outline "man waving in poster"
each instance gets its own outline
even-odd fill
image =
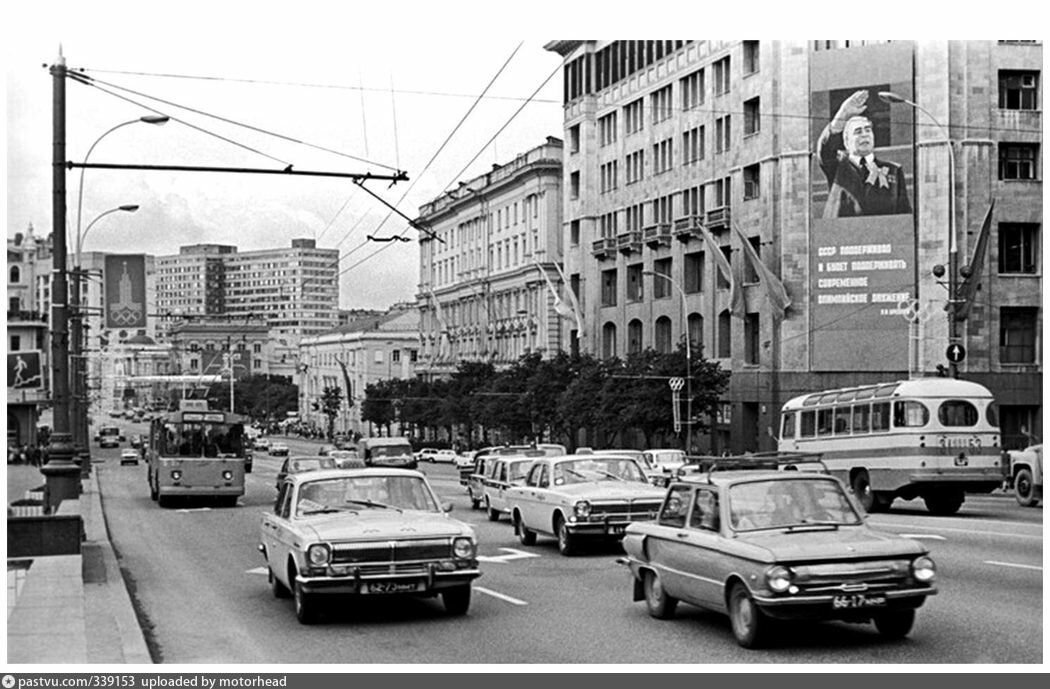
[[[832,218],[911,213],[903,169],[899,164],[876,158],[874,154],[874,133],[870,119],[863,114],[867,108],[868,90],[857,90],[845,100],[830,123],[822,131],[817,146],[820,165],[828,181],[829,189],[824,218]]]

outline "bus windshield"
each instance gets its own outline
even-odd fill
[[[164,424],[161,454],[169,456],[196,457],[243,456],[243,427],[240,423],[235,424],[215,422],[184,422],[168,422]]]

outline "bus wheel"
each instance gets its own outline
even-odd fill
[[[964,501],[964,493],[960,490],[953,490],[947,489],[929,493],[923,495],[923,499],[929,512],[935,515],[942,516],[949,516],[957,513]]]
[[[856,498],[861,505],[865,512],[870,513],[876,511],[878,503],[875,492],[871,488],[869,475],[867,471],[862,469],[853,475],[851,482],[851,487]]]

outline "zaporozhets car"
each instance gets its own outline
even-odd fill
[[[273,513],[263,514],[259,547],[266,560],[269,580],[275,597],[294,597],[296,617],[305,625],[317,621],[323,598],[333,595],[381,596],[395,594],[429,597],[440,595],[447,612],[454,615],[466,614],[471,600],[471,582],[479,576],[476,535],[470,526],[447,515],[452,505],[441,505],[424,476],[417,471],[389,468],[319,470],[288,476],[280,485]]]
[[[866,522],[862,511],[836,478],[814,471],[717,471],[684,477],[671,482],[656,521],[629,525],[623,544],[634,583],[634,601],[644,600],[652,617],[671,618],[679,601],[728,614],[738,644],[753,649],[767,641],[773,620],[839,620],[861,623],[871,621],[885,638],[902,638],[911,631],[917,609],[934,593],[935,566],[924,545],[913,539],[874,530]]]

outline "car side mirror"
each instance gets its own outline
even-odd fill
[[[450,502],[446,502],[441,504],[441,508],[443,512],[448,513],[452,511],[453,509],[453,504]]]

